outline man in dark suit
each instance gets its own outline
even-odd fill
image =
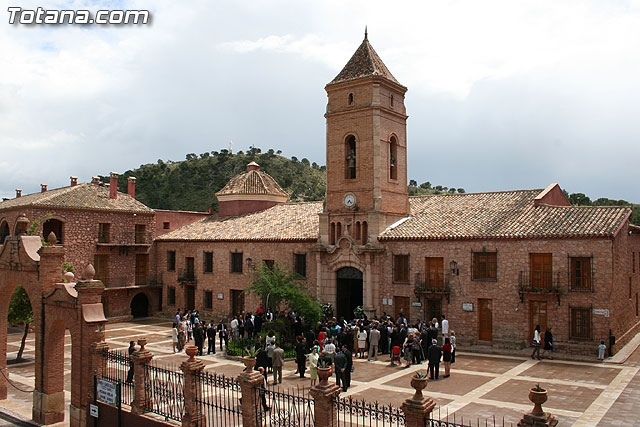
[[[216,329],[213,320],[211,320],[209,325],[206,331],[206,334],[208,342],[208,354],[212,354],[211,353],[215,354],[215,341]]]
[[[194,338],[195,344],[198,348],[198,355],[201,356],[203,355],[203,349],[205,333],[204,334],[203,328],[201,323],[197,323],[193,331]]]
[[[228,332],[226,324],[222,321],[222,318],[217,326],[217,330],[219,335],[220,347],[220,351],[223,351],[222,345],[224,340],[225,345],[225,349],[227,348],[228,344]]]
[[[353,366],[353,360],[351,352],[346,345],[342,346],[343,353],[347,360],[345,371],[343,378],[344,386],[344,392],[350,387],[351,378],[351,374]]]
[[[336,384],[339,388],[342,385],[343,392],[347,392],[347,384],[345,376],[346,372],[347,362],[347,358],[342,350],[336,353],[334,358],[336,379]]]
[[[131,357],[134,352],[137,351],[135,345],[135,341],[130,341],[130,345],[128,349],[129,361],[129,369],[126,381],[127,383],[131,383],[133,381],[134,377],[134,365],[132,360]]]
[[[430,373],[430,380],[438,380],[439,376],[439,366],[440,360],[442,356],[441,348],[437,344],[437,340],[433,338],[432,343],[433,344],[429,347],[427,356],[428,360],[428,364]]]

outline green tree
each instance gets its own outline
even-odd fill
[[[18,362],[23,361],[22,356],[30,326],[33,321],[33,313],[30,301],[26,292],[22,286],[18,286],[14,292],[11,298],[8,316],[8,324],[11,325],[16,326],[20,325],[24,327],[24,332],[18,352],[15,360]]]
[[[253,282],[244,290],[259,296],[265,304],[272,307],[277,310],[280,304],[285,304],[300,314],[305,319],[307,323],[312,324],[320,320],[322,313],[321,306],[314,298],[309,295],[305,281],[298,275],[288,268],[284,269],[275,262],[272,268],[263,262],[260,267],[253,272]]]

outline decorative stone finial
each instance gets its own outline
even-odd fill
[[[140,351],[144,351],[145,350],[145,346],[147,343],[147,339],[145,338],[141,338],[136,342],[141,346]]]
[[[49,243],[51,245],[55,245],[57,242],[57,238],[54,232],[52,230],[47,237],[47,243]]]
[[[69,271],[70,272],[65,272],[63,276],[67,283],[71,283],[75,282],[75,277],[74,273]]]
[[[95,275],[95,269],[91,263],[89,264],[88,264],[84,271],[84,275],[86,280],[93,280],[93,279]]]
[[[368,35],[367,26],[365,26],[365,33],[364,40],[368,40]]]
[[[187,346],[186,348],[186,352],[189,357],[188,362],[192,362],[196,361],[195,356],[198,352],[198,347],[196,346]]]

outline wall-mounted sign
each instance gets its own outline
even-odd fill
[[[412,302],[412,306],[415,307],[420,307],[422,306],[421,302]]]
[[[469,311],[469,312],[473,311],[473,303],[462,303],[462,310],[465,311]]]
[[[593,309],[593,314],[599,315],[603,315],[608,318],[610,313],[608,309]]]
[[[222,300],[224,297],[223,293],[218,293],[217,298],[220,300]]]
[[[98,406],[94,404],[90,404],[90,415],[93,417],[98,418]]]

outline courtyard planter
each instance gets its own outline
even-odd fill
[[[196,346],[187,346],[185,351],[190,358],[188,360],[189,362],[193,362],[196,361],[195,357],[198,352],[198,347]]]
[[[542,409],[542,404],[547,401],[547,393],[546,389],[543,389],[538,386],[530,388],[529,396],[529,400],[534,403],[534,407],[532,411],[532,415],[544,415],[544,411]]]
[[[247,368],[247,372],[251,372],[253,371],[256,364],[256,358],[254,357],[243,357],[243,359],[242,359],[245,366]]]
[[[422,391],[427,385],[428,380],[426,374],[422,374],[418,372],[411,378],[411,386],[415,389],[415,393],[412,398],[415,400],[423,400],[423,396]]]
[[[328,382],[328,378],[331,376],[332,372],[332,368],[330,367],[324,368],[318,367],[317,369],[319,380],[320,378],[320,384],[327,384]]]

